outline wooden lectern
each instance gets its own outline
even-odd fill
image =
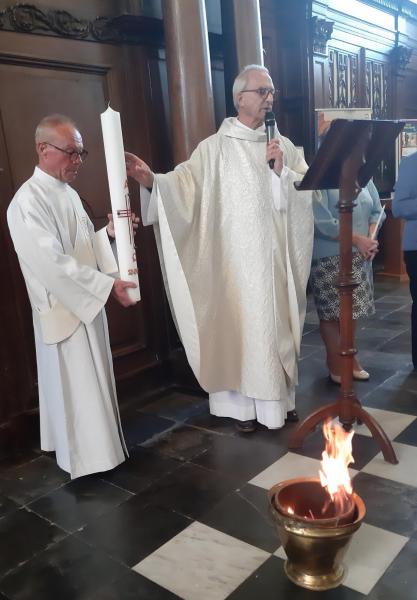
[[[374,418],[363,409],[352,387],[353,371],[353,360],[356,350],[353,345],[352,302],[352,292],[358,284],[353,278],[352,269],[352,214],[355,198],[370,179],[389,148],[403,128],[403,123],[395,121],[377,121],[361,120],[353,121],[340,119],[333,121],[309,169],[300,183],[295,184],[298,190],[340,189],[340,193],[338,206],[340,217],[339,242],[340,248],[340,266],[338,284],[340,299],[340,353],[342,357],[341,386],[337,401],[322,407],[310,414],[295,430],[290,437],[289,448],[300,448],[307,434],[321,422],[328,419],[338,417],[344,428],[349,431],[356,420],[363,422],[368,428],[380,447],[385,460],[393,464],[398,463],[393,447],[386,434]]]

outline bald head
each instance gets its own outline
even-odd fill
[[[71,182],[76,178],[79,168],[82,163],[82,158],[78,155],[70,156],[74,151],[81,152],[83,149],[83,141],[74,121],[68,117],[58,114],[53,114],[43,118],[36,127],[35,136],[36,149],[39,160],[39,167],[48,174],[65,183]]]
[[[75,122],[67,116],[59,114],[53,114],[45,117],[39,122],[36,128],[35,133],[35,143],[37,144],[43,141],[48,141],[48,138],[55,135],[56,130],[60,130],[64,129],[68,127],[72,128],[77,129]]]

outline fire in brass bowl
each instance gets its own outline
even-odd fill
[[[336,587],[342,583],[345,574],[345,570],[342,562],[353,533],[360,527],[366,512],[364,503],[358,495],[353,493],[345,511],[335,516],[332,505],[322,516],[321,509],[326,503],[326,493],[318,478],[298,478],[284,481],[273,486],[269,492],[270,509],[278,531],[278,535],[287,556],[285,571],[290,580],[302,587],[312,590],[321,591]],[[288,506],[294,510],[294,514],[288,514]]]

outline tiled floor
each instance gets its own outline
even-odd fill
[[[308,437],[300,450],[289,452],[287,446],[292,424],[276,432],[262,428],[249,436],[238,435],[230,421],[209,416],[206,398],[173,393],[138,409],[132,406],[122,414],[132,457],[115,471],[72,481],[56,467],[52,456],[32,452],[12,465],[0,464],[0,599],[17,600],[165,600],[177,598],[188,600],[222,600],[331,599],[415,600],[417,594],[417,375],[411,368],[409,352],[409,320],[410,304],[407,287],[379,278],[376,285],[377,315],[358,326],[357,339],[362,365],[372,373],[370,382],[357,384],[357,395],[392,441],[400,463],[395,466],[385,463],[365,426],[357,427],[354,439],[354,464],[351,469],[355,491],[365,500],[367,511],[364,523],[354,537],[346,557],[347,575],[343,585],[333,591],[313,593],[295,586],[286,578],[283,567],[285,556],[269,517],[266,490],[278,481],[298,475],[316,475],[324,440],[319,430]],[[338,388],[327,381],[316,315],[310,302],[304,336],[297,404],[301,416],[336,398]]]

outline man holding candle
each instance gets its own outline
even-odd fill
[[[136,285],[110,276],[117,273],[118,269],[109,241],[114,234],[112,221],[97,234],[82,205],[80,197],[70,185],[87,155],[81,135],[72,120],[61,115],[52,115],[42,119],[36,129],[35,140],[39,163],[31,178],[22,185],[13,198],[7,212],[8,224],[32,306],[38,373],[41,448],[46,451],[55,451],[58,465],[74,478],[92,473],[111,469],[123,462],[127,453],[120,424],[106,317],[104,307],[111,293],[123,307],[133,305],[125,289]]]
[[[233,85],[233,95],[238,117],[225,119],[217,133],[200,143],[189,159],[170,173],[155,175],[141,159],[127,153],[127,172],[141,184],[142,216],[144,224],[154,224],[170,302],[177,327],[191,366],[199,382],[210,394],[210,412],[215,415],[235,418],[238,431],[253,432],[257,421],[272,429],[282,427],[287,420],[297,420],[294,401],[298,358],[306,304],[305,291],[310,266],[313,234],[313,219],[310,192],[295,192],[294,182],[301,179],[308,166],[292,143],[276,130],[274,138],[267,144],[264,124],[266,112],[271,110],[275,90],[267,69],[256,64],[243,69]],[[273,160],[273,170],[267,165]],[[152,189],[151,197],[145,188]]]

